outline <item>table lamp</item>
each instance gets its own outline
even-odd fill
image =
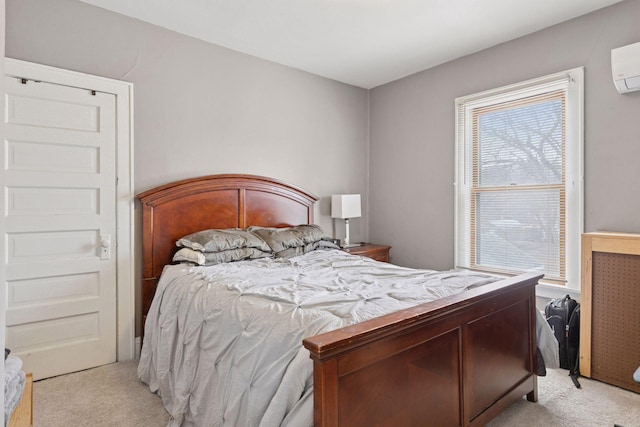
[[[354,218],[361,217],[361,198],[360,194],[343,194],[339,195],[331,195],[331,214],[332,218],[338,218],[345,219],[345,238],[343,247],[360,246],[357,244],[351,244],[349,238],[349,219]]]

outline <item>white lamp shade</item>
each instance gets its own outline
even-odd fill
[[[361,198],[360,194],[344,194],[340,195],[331,195],[331,214],[332,218],[342,218],[344,219],[361,217]]]

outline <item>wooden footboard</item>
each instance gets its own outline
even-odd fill
[[[306,339],[303,345],[310,351],[314,364],[314,423],[315,427],[342,426],[468,426],[483,425],[512,403],[526,395],[531,402],[537,400],[536,363],[537,351],[535,325],[535,286],[542,275],[529,274],[507,279],[459,294]]]
[[[304,343],[314,361],[315,426],[369,426],[482,425],[524,394],[531,400],[536,400],[535,286],[541,275],[527,275],[510,279],[307,339]],[[269,178],[239,174],[226,174],[186,179],[151,189],[139,195],[142,208],[142,259],[143,269],[142,292],[142,314],[144,318],[150,306],[162,268],[170,262],[175,249],[175,241],[186,234],[210,228],[247,227],[251,225],[278,226],[313,223],[313,203],[318,199],[304,190]]]

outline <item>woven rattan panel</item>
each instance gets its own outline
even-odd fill
[[[633,374],[640,365],[640,256],[610,253],[593,252],[592,294],[592,338],[591,371],[592,377],[601,381],[640,393],[640,385],[633,381]]]

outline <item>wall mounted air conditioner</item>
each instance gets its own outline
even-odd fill
[[[613,79],[617,90],[621,93],[626,93],[640,90],[640,42],[611,50],[611,62]]]

